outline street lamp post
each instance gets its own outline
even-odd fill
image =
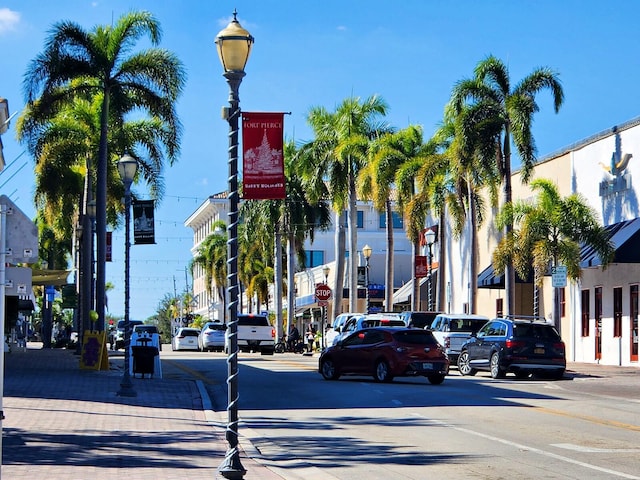
[[[321,344],[322,342],[321,348],[323,351],[326,346],[325,341],[325,329],[328,323],[328,306],[326,303],[323,308],[323,319],[321,327]],[[322,270],[324,277],[325,281],[325,285],[329,286],[328,285],[328,276],[330,272],[330,267],[327,265],[325,265]]]
[[[130,287],[130,224],[131,192],[130,188],[138,167],[138,162],[134,158],[127,154],[125,154],[118,163],[118,171],[123,181],[125,189],[125,267],[124,290],[124,371],[120,386],[120,390],[116,394],[120,396],[134,397],[138,394],[134,391],[130,376],[130,341],[131,337],[129,311]]]
[[[228,407],[228,421],[226,431],[228,447],[225,457],[218,470],[223,477],[230,479],[242,479],[246,471],[241,463],[238,446],[238,364],[237,319],[239,290],[238,273],[238,127],[240,114],[239,101],[239,87],[245,74],[244,69],[250,54],[254,38],[237,22],[237,12],[234,11],[232,21],[217,36],[215,41],[218,53],[230,91],[229,98],[229,107],[223,109],[223,117],[229,123],[228,198],[229,203],[228,224],[229,239],[227,245],[228,312],[227,325],[229,337],[229,347],[227,360],[228,368]]]
[[[428,250],[428,254],[427,258],[428,264],[427,280],[428,296],[428,310],[433,311],[432,277],[432,268],[433,254],[432,249],[435,239],[436,233],[432,229],[428,229],[425,234]]]
[[[364,256],[366,261],[365,274],[366,298],[366,313],[369,314],[370,312],[370,298],[369,294],[370,276],[370,271],[369,273],[370,265],[370,259],[372,252],[371,248],[368,244],[363,247],[362,252]]]

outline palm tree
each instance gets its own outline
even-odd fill
[[[489,202],[493,207],[497,206],[498,188],[500,178],[494,158],[495,154],[493,141],[486,142],[487,138],[491,139],[498,134],[498,127],[492,118],[484,118],[482,110],[478,111],[471,107],[465,107],[454,116],[452,112],[445,116],[445,121],[434,136],[434,141],[444,150],[448,163],[448,172],[447,176],[450,180],[451,194],[448,198],[448,210],[453,219],[452,230],[454,237],[459,238],[466,227],[468,243],[468,274],[469,282],[468,301],[469,313],[476,313],[476,298],[478,269],[477,258],[478,245],[476,232],[485,220],[485,202],[480,192],[485,188],[489,196]]]
[[[508,70],[505,64],[493,56],[489,56],[476,66],[473,78],[460,81],[455,86],[447,109],[455,114],[460,113],[465,106],[470,104],[476,108],[485,112],[484,118],[492,118],[500,127],[498,136],[491,129],[485,142],[493,144],[498,170],[503,182],[503,205],[509,204],[512,199],[511,176],[511,144],[514,144],[520,157],[522,181],[528,182],[535,160],[536,147],[532,134],[533,115],[540,109],[534,98],[542,89],[550,89],[553,98],[554,108],[556,114],[562,104],[564,95],[557,73],[547,68],[537,68],[512,88]],[[505,287],[507,314],[514,314],[515,277],[513,265],[509,261],[505,266]],[[508,237],[513,229],[513,225],[506,223],[503,234]]]
[[[201,267],[205,274],[206,289],[210,296],[213,292],[214,286],[218,296],[223,301],[223,312],[226,312],[226,297],[225,293],[227,270],[227,244],[226,223],[220,219],[212,224],[213,232],[204,239],[200,245],[196,254],[191,262],[191,270],[196,266]]]
[[[126,114],[134,111],[148,112],[152,118],[158,118],[166,127],[167,143],[170,147],[168,158],[172,161],[177,157],[180,133],[180,125],[176,115],[174,104],[184,85],[185,75],[182,64],[173,53],[155,47],[160,41],[161,33],[158,21],[149,12],[131,12],[119,18],[115,25],[99,26],[88,32],[74,22],[64,21],[54,25],[43,51],[32,61],[24,77],[24,87],[29,107],[33,109],[35,118],[48,118],[70,104],[76,97],[91,98],[101,94],[100,133],[96,172],[97,186],[96,190],[97,258],[96,290],[97,308],[100,319],[98,325],[104,325],[105,277],[108,167],[110,158],[108,141],[110,122],[122,122]],[[136,41],[147,36],[154,47],[135,53],[131,53]]]
[[[533,202],[518,201],[504,206],[497,219],[499,227],[511,221],[516,227],[511,236],[503,238],[493,254],[493,264],[496,271],[504,267],[508,261],[513,261],[515,267],[521,277],[526,278],[533,264],[535,284],[541,288],[544,276],[550,267],[565,265],[567,269],[567,276],[572,279],[580,279],[580,250],[583,245],[593,248],[603,260],[603,268],[613,259],[614,248],[605,229],[598,221],[596,212],[581,195],[576,193],[564,198],[560,197],[557,187],[552,181],[545,179],[536,179],[531,182],[531,189],[538,194]],[[554,320],[560,329],[558,293],[554,288]]]
[[[379,96],[374,95],[362,101],[356,97],[346,98],[332,114],[323,107],[313,107],[308,115],[307,120],[313,131],[315,138],[301,148],[300,156],[305,179],[312,187],[309,198],[313,202],[322,199],[330,200],[335,214],[336,242],[336,271],[334,287],[333,309],[334,315],[341,312],[342,296],[342,286],[345,270],[344,258],[346,254],[344,230],[342,216],[347,210],[347,225],[349,233],[350,270],[349,283],[349,311],[356,311],[357,305],[357,202],[356,179],[361,168],[366,164],[371,141],[377,136],[389,130],[387,124],[377,123],[377,117],[387,113],[387,105]]]
[[[386,239],[387,249],[385,275],[385,310],[393,311],[394,276],[394,239],[393,218],[394,204],[392,197],[400,178],[396,178],[402,167],[415,161],[424,162],[425,152],[422,135],[422,128],[418,126],[410,126],[396,133],[387,133],[373,141],[370,151],[370,159],[368,163],[360,172],[358,179],[359,193],[363,199],[373,199],[373,206],[379,212],[385,211],[386,225]],[[396,208],[401,209],[400,205]]]

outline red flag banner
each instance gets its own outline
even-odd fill
[[[428,262],[426,256],[415,256],[415,278],[423,278],[427,276],[428,270]]]
[[[243,124],[242,140],[243,148],[243,198],[248,200],[257,199],[285,199],[285,186],[283,148],[283,113],[256,113],[242,112]]]

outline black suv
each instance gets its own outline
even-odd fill
[[[507,372],[513,372],[517,378],[525,378],[532,374],[558,379],[563,377],[566,366],[565,345],[554,326],[543,321],[520,318],[497,318],[489,321],[463,345],[457,362],[459,371],[462,375],[474,375],[479,370],[485,370],[491,373],[492,378],[503,378]]]

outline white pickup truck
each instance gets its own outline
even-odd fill
[[[429,329],[432,331],[439,344],[443,346],[450,360],[451,365],[456,365],[461,350],[461,346],[487,322],[489,318],[481,315],[463,314],[438,314],[434,319]]]
[[[258,351],[264,355],[273,355],[275,346],[275,328],[269,322],[268,317],[264,315],[244,314],[238,314],[237,337],[238,349],[245,352]],[[225,338],[225,352],[229,353],[229,346],[228,329]]]

